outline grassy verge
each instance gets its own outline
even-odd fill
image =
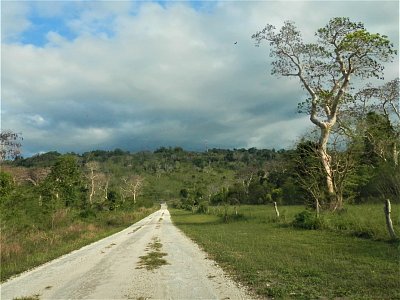
[[[349,213],[338,216],[325,215],[326,224],[323,230],[301,230],[289,226],[295,215],[304,208],[298,207],[281,208],[282,220],[275,220],[273,208],[257,206],[240,208],[238,216],[231,215],[229,223],[224,223],[216,208],[211,208],[211,215],[194,215],[187,211],[171,210],[174,223],[199,244],[223,267],[241,281],[253,288],[258,295],[280,298],[308,299],[341,297],[355,299],[400,299],[399,282],[399,243],[389,243],[383,236],[384,232],[378,233],[376,228],[372,230],[372,238],[359,238],[354,234],[359,226],[364,227],[373,216],[368,217],[367,212],[372,206],[349,208]],[[336,227],[339,221],[345,225]],[[359,223],[356,216],[360,216]],[[375,220],[370,220],[374,225]],[[380,206],[376,208],[382,210]]]
[[[21,228],[14,227],[10,227],[3,228],[0,237],[1,259],[1,282],[14,275],[32,268],[105,237],[117,232],[127,227],[152,213],[158,209],[158,207],[151,208],[140,208],[134,211],[117,211],[99,212],[94,216],[84,219],[78,217],[73,211],[59,210],[56,221],[52,229],[46,229],[33,226]]]

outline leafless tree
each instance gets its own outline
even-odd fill
[[[94,161],[89,161],[91,162],[86,163],[86,177],[89,181],[89,205],[91,206],[93,203],[93,198],[96,192],[96,189],[98,189],[97,180],[96,180],[99,176],[100,166],[98,162]]]
[[[125,198],[132,196],[133,198],[133,202],[136,203],[137,198],[140,194],[144,185],[144,181],[145,182],[143,177],[139,175],[132,175],[130,176],[122,179],[124,183],[121,189],[122,194],[123,198],[123,203],[125,200]]]

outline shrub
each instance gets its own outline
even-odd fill
[[[209,203],[206,201],[202,201],[204,202],[200,202],[200,204],[199,204],[197,212],[200,213],[201,213],[205,214],[209,212]]]
[[[181,209],[182,207],[182,202],[179,200],[175,200],[170,203],[170,204],[172,208]]]
[[[119,217],[114,215],[109,215],[106,219],[106,225],[112,227],[116,226],[120,226],[121,224],[121,220],[119,220]]]
[[[89,208],[87,208],[83,210],[79,213],[79,217],[86,219],[87,218],[94,218],[96,217],[96,213],[93,209]]]
[[[7,173],[3,172],[0,172],[0,196],[4,197],[6,196],[12,191],[13,187],[13,179],[11,175]]]
[[[295,215],[295,219],[292,223],[293,226],[299,228],[307,229],[311,229],[313,230],[322,228],[324,223],[322,218],[317,216],[313,213],[311,211],[305,210]]]
[[[145,198],[141,198],[136,201],[135,207],[140,208],[138,207],[150,208],[154,205],[153,201],[149,199]]]

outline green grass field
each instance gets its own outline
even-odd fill
[[[386,230],[382,206],[376,205],[349,206],[346,211],[338,215],[327,214],[323,216],[324,226],[319,230],[307,230],[294,228],[290,224],[296,213],[305,209],[301,207],[280,207],[281,220],[277,220],[273,208],[264,206],[244,206],[239,208],[239,216],[233,217],[233,208],[230,208],[231,219],[224,223],[220,214],[222,209],[211,207],[209,215],[202,215],[180,210],[171,210],[173,220],[178,227],[199,244],[224,268],[240,281],[248,285],[259,295],[278,298],[311,299],[321,298],[378,299],[400,299],[400,255],[398,242],[390,242]],[[400,234],[399,213],[400,205],[393,206],[393,219],[396,231]]]

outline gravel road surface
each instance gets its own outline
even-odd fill
[[[170,215],[165,205],[160,210],[118,233],[45,264],[8,281],[1,285],[1,300],[38,295],[39,299],[248,299],[252,298],[246,291],[231,280],[224,273],[202,250],[171,223]],[[159,251],[166,254],[163,258],[168,262],[153,270],[147,270],[141,263],[141,257],[145,256],[152,251],[148,246],[157,241],[162,245]]]

